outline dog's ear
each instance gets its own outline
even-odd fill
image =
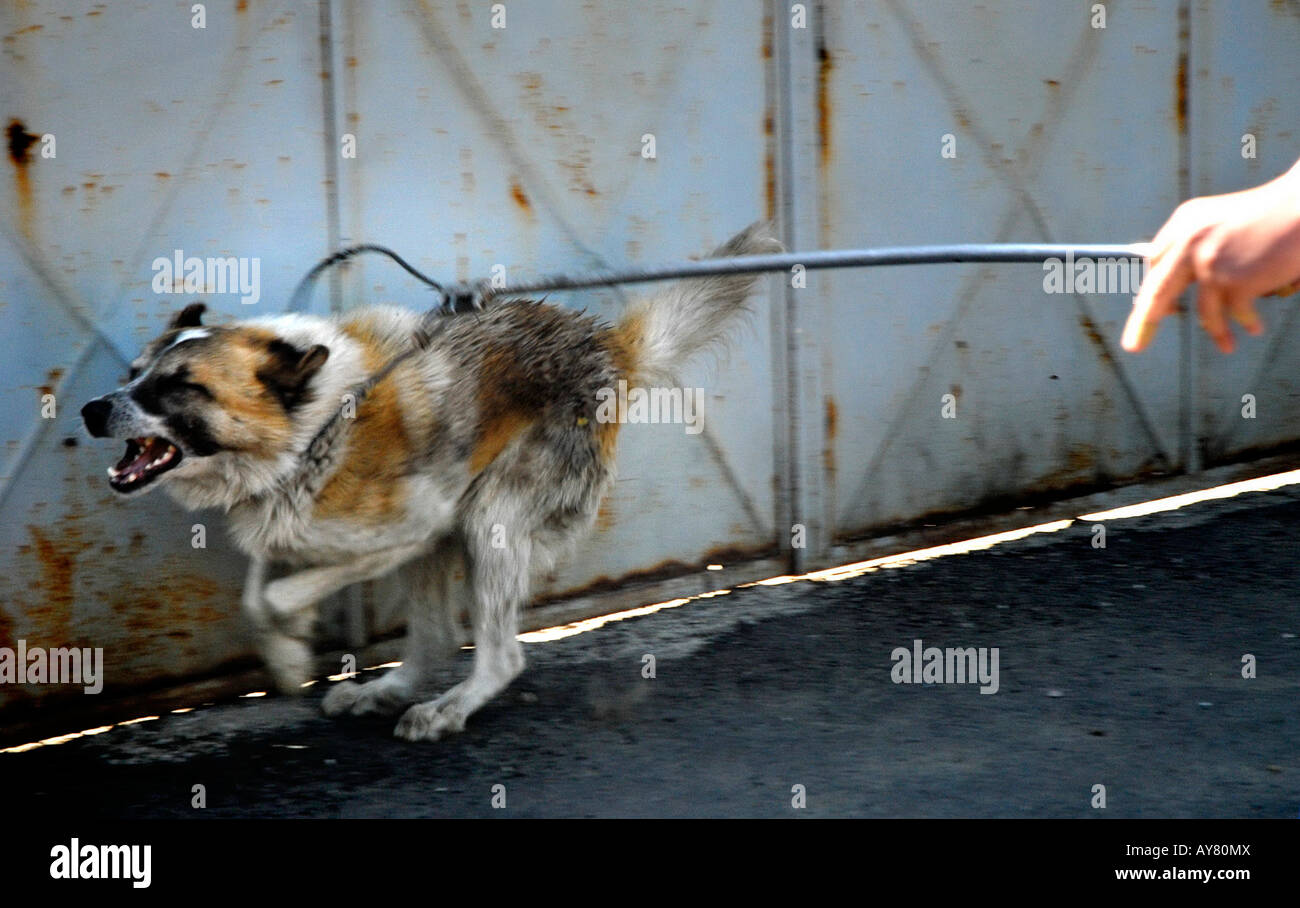
[[[305,351],[283,340],[275,339],[268,346],[269,356],[265,364],[257,373],[258,378],[287,410],[294,408],[305,399],[311,378],[324,366],[329,356],[329,348],[323,345],[314,345]]]
[[[188,305],[171,319],[170,327],[174,329],[181,329],[201,326],[201,318],[206,309],[206,305],[200,301]]]

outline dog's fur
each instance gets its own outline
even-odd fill
[[[420,314],[392,307],[365,308],[333,318],[282,315],[223,326],[203,326],[201,303],[186,307],[132,365],[132,380],[122,388],[87,404],[82,413],[92,435],[128,440],[127,456],[109,475],[113,487],[124,494],[157,483],[187,507],[218,507],[227,511],[235,542],[252,558],[242,604],[279,689],[297,693],[311,671],[309,636],[318,602],[338,589],[397,570],[410,594],[406,650],[402,666],[369,683],[342,682],[331,689],[322,704],[329,715],[397,712],[406,707],[395,733],[410,740],[431,739],[462,729],[467,717],[506,687],[525,664],[516,629],[534,575],[546,569],[590,524],[612,480],[618,423],[596,420],[597,390],[618,384],[672,383],[676,369],[692,354],[721,342],[743,315],[754,274],[685,280],[638,302],[613,326],[563,308],[530,301],[504,303],[479,315],[452,317],[435,334],[428,351],[406,360],[372,389],[316,458],[303,453],[356,387],[411,344]],[[455,650],[457,615],[470,614],[475,652],[470,676],[436,699],[411,705],[429,667]],[[755,224],[714,251],[714,257],[779,251],[765,226]],[[295,572],[270,580],[272,564],[286,565]],[[450,582],[458,567],[464,567],[465,584]]]

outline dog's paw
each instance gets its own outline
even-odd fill
[[[394,736],[411,741],[435,741],[448,734],[464,731],[466,717],[455,700],[445,701],[439,700],[413,705],[405,712],[395,728]]]
[[[409,704],[412,698],[409,690],[403,685],[385,682],[383,678],[363,684],[352,681],[343,681],[335,684],[322,701],[322,709],[327,716],[336,717],[348,714],[355,716],[372,715],[393,715]]]
[[[258,643],[258,648],[273,679],[276,688],[281,694],[297,695],[302,693],[303,684],[309,679],[312,667],[312,652],[310,647],[304,640],[273,633],[262,636]]]

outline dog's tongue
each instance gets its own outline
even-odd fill
[[[120,475],[128,475],[143,471],[166,450],[168,442],[154,437],[132,439],[128,441],[127,450],[124,456],[114,467],[114,472]]]

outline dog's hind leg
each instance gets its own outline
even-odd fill
[[[433,700],[411,706],[400,719],[394,734],[409,740],[435,740],[447,733],[462,731],[467,718],[508,686],[524,667],[524,654],[517,637],[519,611],[528,597],[532,545],[531,530],[519,513],[496,513],[470,521],[465,534],[467,581],[469,585],[475,652],[470,676]]]
[[[399,577],[406,594],[407,627],[402,664],[376,679],[362,684],[347,680],[335,684],[323,700],[322,709],[328,715],[392,715],[414,702],[421,686],[438,664],[448,662],[456,653],[461,636],[458,618],[462,603],[458,592],[465,586],[456,582],[453,576],[463,561],[457,544],[449,541],[429,555],[418,558],[400,568]]]

